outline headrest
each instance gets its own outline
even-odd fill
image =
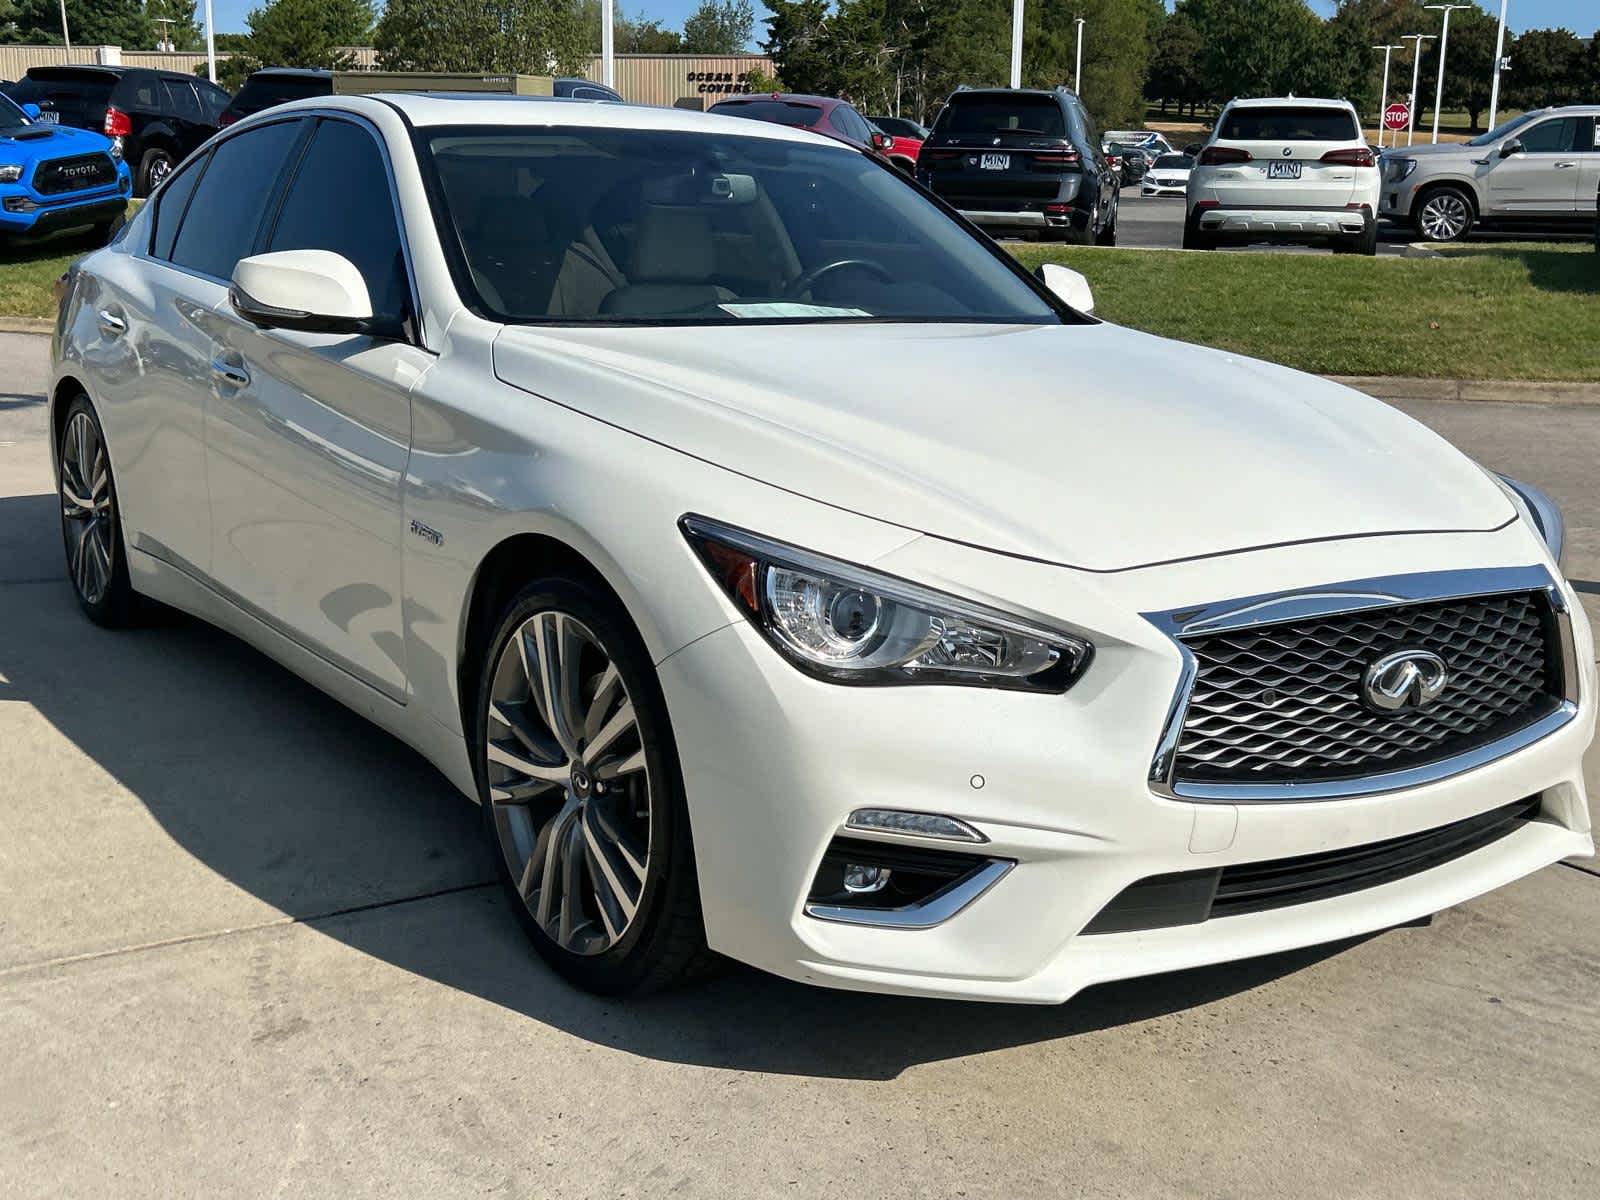
[[[709,214],[700,206],[647,205],[640,211],[629,279],[630,283],[659,282],[705,282],[712,273],[714,248]]]

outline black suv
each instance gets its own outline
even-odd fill
[[[123,156],[131,169],[135,196],[146,196],[172,169],[219,128],[219,118],[231,99],[226,91],[208,81],[177,72],[109,66],[54,66],[29,68],[23,78],[8,88],[8,96],[18,104],[38,104],[43,121],[90,129],[121,140]]]
[[[919,181],[970,220],[992,232],[1031,234],[1041,238],[1115,244],[1120,179],[1102,152],[1100,134],[1077,97],[1064,87],[1049,91],[998,89],[960,89],[949,97],[921,151],[916,169]]]

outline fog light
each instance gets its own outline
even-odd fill
[[[859,809],[851,813],[846,823],[846,828],[977,843],[988,841],[985,836],[967,823],[951,817],[935,814],[909,811],[878,809]]]
[[[845,891],[853,895],[860,895],[876,893],[886,887],[890,879],[891,871],[884,867],[852,863],[846,863],[843,868],[842,883]]]

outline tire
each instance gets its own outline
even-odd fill
[[[159,148],[149,148],[141,157],[136,176],[136,195],[147,198],[151,193],[171,172],[176,165],[176,159],[169,151]]]
[[[1347,253],[1369,256],[1376,256],[1378,247],[1378,232],[1376,220],[1369,219],[1362,234],[1354,236],[1345,243]]]
[[[56,452],[59,502],[68,575],[80,606],[92,622],[108,628],[125,628],[138,624],[145,611],[130,582],[115,486],[103,431],[89,398],[81,393],[69,402]]]
[[[1201,231],[1195,218],[1191,217],[1186,220],[1183,235],[1182,248],[1186,250],[1212,250],[1216,248],[1217,244],[1215,237]]]
[[[486,832],[514,912],[540,956],[565,979],[593,993],[617,996],[645,994],[671,985],[705,967],[714,958],[706,947],[688,813],[673,737],[658,680],[642,639],[617,601],[583,579],[555,576],[528,584],[506,607],[481,663],[473,738],[474,763]],[[564,716],[549,720],[528,676],[544,679],[548,663]]]
[[[1470,233],[1476,217],[1476,209],[1472,197],[1463,189],[1450,185],[1442,185],[1424,192],[1415,203],[1412,220],[1417,233],[1425,241],[1443,243],[1458,241]]]
[[[1109,219],[1098,235],[1094,240],[1096,245],[1109,247],[1117,245],[1117,226],[1119,207],[1119,203],[1114,201]]]

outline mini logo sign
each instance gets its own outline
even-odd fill
[[[1381,657],[1367,667],[1362,680],[1362,697],[1369,707],[1382,712],[1397,712],[1421,709],[1436,700],[1446,687],[1449,679],[1448,667],[1439,655],[1420,649],[1404,649]]]

